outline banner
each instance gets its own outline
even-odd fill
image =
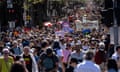
[[[86,29],[90,29],[91,30],[95,28],[95,29],[99,29],[99,25],[98,20],[92,21],[88,21],[88,19],[86,23],[83,23],[79,20],[77,20],[76,22],[75,20],[76,30],[79,31]]]
[[[60,30],[61,31],[57,31],[56,30],[55,35],[58,36],[64,37],[64,33],[65,35],[64,31]]]
[[[65,32],[69,32],[70,28],[69,22],[63,22],[62,25],[62,30]]]

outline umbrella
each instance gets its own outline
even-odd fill
[[[62,24],[64,22],[62,21],[58,21],[57,24]]]
[[[44,26],[48,26],[49,27],[53,25],[51,22],[46,22],[45,21]]]

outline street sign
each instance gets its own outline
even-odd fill
[[[9,24],[9,28],[15,28],[15,21],[10,21],[8,22]]]

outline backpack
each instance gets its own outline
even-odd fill
[[[47,70],[51,70],[55,68],[56,66],[55,67],[56,59],[55,61],[56,56],[54,55],[53,55],[50,57],[49,57],[45,54],[42,60],[42,66]]]

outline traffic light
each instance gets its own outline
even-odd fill
[[[9,14],[11,14],[15,12],[15,10],[13,9],[9,10],[8,9]]]
[[[103,9],[100,13],[102,17],[101,20],[102,24],[105,24],[105,17],[106,11],[104,10]]]
[[[8,21],[14,21],[16,16],[15,14],[15,10],[13,9],[8,9]]]

